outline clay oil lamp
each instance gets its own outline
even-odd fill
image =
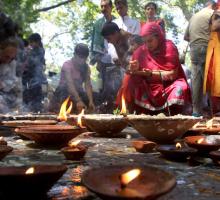
[[[0,192],[4,199],[45,199],[47,191],[52,187],[59,178],[66,172],[67,168],[65,165],[36,165],[32,166],[26,166],[16,167],[14,166],[0,167]]]
[[[204,155],[209,152],[212,151],[218,150],[220,147],[220,136],[218,135],[213,135],[205,136],[199,135],[201,136],[189,136],[184,138],[184,140],[188,145],[189,146],[197,149],[199,153],[204,153]]]
[[[0,137],[0,145],[7,145],[7,141],[4,140],[4,137]]]
[[[87,151],[87,147],[83,146],[85,145],[80,145],[80,140],[76,140],[75,142],[71,142],[68,147],[65,147],[61,149],[61,151],[68,160],[79,160],[83,158]]]
[[[117,199],[128,200],[136,200],[153,199],[159,196],[168,192],[175,186],[176,182],[174,176],[160,169],[148,166],[127,166],[109,166],[91,169],[84,172],[82,176],[82,183],[90,190],[96,194],[103,199],[113,200]]]
[[[1,160],[13,150],[13,148],[9,146],[5,145],[0,145],[0,160]]]
[[[220,119],[215,117],[216,118],[213,118],[207,121],[203,121],[199,122],[192,127],[188,132],[192,135],[193,133],[193,135],[204,134],[218,134],[216,133],[220,132]]]
[[[210,157],[216,165],[220,165],[220,151],[211,151],[209,154]]]
[[[202,119],[200,118],[189,116],[180,115],[172,116],[166,116],[162,114],[156,115],[147,115],[143,114],[139,115],[130,114],[132,115],[127,115],[126,119],[128,123],[129,124],[138,132],[144,137],[148,140],[155,142],[159,144],[169,144],[173,143],[175,139],[182,137],[186,131],[187,131],[196,123]]]
[[[189,147],[178,142],[174,145],[160,145],[156,147],[156,150],[160,152],[164,157],[171,160],[180,161],[186,161],[187,159],[187,158],[191,157],[197,153],[197,149]]]
[[[157,144],[153,142],[146,140],[134,140],[133,142],[132,140],[132,145],[136,150],[138,152],[145,153],[152,152],[152,151],[156,146]]]

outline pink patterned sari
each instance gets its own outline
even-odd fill
[[[190,102],[190,90],[185,77],[184,72],[179,61],[178,51],[174,44],[170,40],[166,40],[163,32],[159,26],[155,23],[146,23],[142,28],[141,35],[144,36],[155,34],[158,36],[159,42],[159,47],[153,52],[148,51],[146,45],[139,47],[134,53],[132,59],[139,61],[139,70],[145,70],[143,69],[154,70],[161,70],[168,71],[178,69],[178,74],[177,79],[172,81],[164,81],[161,76],[161,80],[157,81],[152,78],[148,80],[146,77],[137,75],[125,75],[122,86],[119,91],[117,99],[117,102],[120,103],[121,96],[124,95],[127,104],[135,108],[139,107],[146,110],[153,111],[160,111],[166,109],[171,106],[174,105],[184,106],[187,102]]]

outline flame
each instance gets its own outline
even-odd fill
[[[35,170],[34,167],[31,167],[27,169],[25,173],[25,174],[29,175],[27,174],[33,174]]]
[[[82,117],[84,114],[85,109],[82,109],[81,113],[78,115],[77,120],[77,125],[82,128],[84,128],[84,126],[82,124]]]
[[[123,94],[122,97],[122,101],[121,102],[122,106],[120,114],[126,114],[127,112],[126,106],[126,102]]]
[[[4,140],[4,136],[3,138],[1,135],[0,140]]]
[[[209,130],[210,129],[213,127],[213,119],[207,121],[206,126]]]
[[[62,103],[58,117],[58,120],[63,121],[67,121],[67,115],[70,114],[70,113],[72,109],[72,103],[70,100],[70,97],[70,96]],[[69,101],[70,101],[70,105],[67,109],[67,105]]]
[[[176,147],[177,149],[181,149],[182,147],[183,146],[179,143],[176,143]]]
[[[197,142],[199,144],[201,144],[204,140],[204,138],[200,138]]]
[[[120,178],[121,185],[122,187],[126,187],[126,185],[136,178],[136,177],[140,175],[141,171],[140,169],[134,169],[132,170],[131,170],[121,175]]]
[[[72,142],[68,145],[71,147],[76,147],[81,141],[82,140],[77,140]]]

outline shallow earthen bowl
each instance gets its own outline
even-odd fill
[[[136,150],[137,151],[143,153],[145,153],[152,152],[152,151],[156,146],[157,144],[153,142],[145,140],[134,140],[132,141],[132,145]]]
[[[118,166],[109,166],[97,168],[90,169],[84,172],[82,176],[82,181],[85,186],[90,190],[95,193],[103,199],[108,200],[118,199],[123,200],[141,200],[154,199],[159,196],[168,192],[176,185],[175,177],[171,174],[160,169],[149,166],[131,166],[122,165]],[[121,188],[120,179],[120,175],[129,171],[137,168],[141,170],[141,174],[133,180],[123,189]]]
[[[82,117],[82,121],[88,129],[93,131],[97,133],[101,136],[111,136],[115,135],[119,133],[127,126],[127,122],[125,121],[123,116],[119,115],[105,114],[91,114],[89,115],[85,115]]]
[[[65,147],[61,149],[61,151],[68,160],[78,160],[82,159],[85,155],[87,151],[87,148],[82,146],[83,145],[77,145],[77,147]]]
[[[197,117],[179,115],[167,117],[165,116],[160,117],[162,116],[138,115],[129,115],[125,118],[131,126],[135,129],[143,136],[147,139],[154,142],[162,144],[168,143],[172,143],[176,138],[183,136],[183,134],[195,124],[202,119],[200,118],[195,118]]]
[[[213,137],[214,139],[215,135],[211,135],[207,136],[199,135],[201,136],[188,136],[184,138],[185,143],[189,146],[197,149],[200,153],[202,152],[206,153],[212,151],[218,150],[220,147],[220,139],[218,140],[214,140],[209,142],[208,139],[212,137]],[[201,142],[198,141],[201,139],[203,139],[203,141]],[[220,135],[217,135],[217,137],[220,137]]]
[[[7,198],[4,199],[44,199],[40,196],[45,196],[47,191],[51,188],[60,177],[66,172],[67,168],[65,165],[34,165],[32,166],[27,166],[17,167],[13,166],[9,167],[0,167],[0,193]],[[25,174],[25,172],[31,167],[35,168],[34,169],[34,173],[30,174]]]
[[[0,145],[0,160],[1,160],[8,154],[13,150],[13,148],[9,146],[5,145]]]
[[[174,145],[158,145],[156,148],[157,151],[159,152],[166,158],[177,161],[185,161],[189,156],[193,156],[197,153],[197,149],[186,146],[183,146],[183,147],[179,149]]]
[[[81,128],[76,126],[72,126],[54,125],[49,125],[41,126],[37,125],[39,126],[24,127],[15,129],[15,132],[28,138],[34,141],[39,144],[48,145],[64,145],[68,143],[68,141],[74,138],[80,134],[84,132],[86,132],[86,128]]]

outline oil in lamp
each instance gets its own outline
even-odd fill
[[[7,143],[4,139],[4,137],[0,137],[0,145],[7,145]]]
[[[80,141],[81,142],[80,140],[76,140],[76,141],[70,143],[68,147],[65,147],[61,149],[61,151],[68,160],[79,160],[83,158],[87,151],[87,147],[86,147],[83,145],[79,145]]]
[[[192,148],[181,144],[179,142],[174,145],[160,145],[156,147],[156,150],[160,152],[163,156],[169,159],[177,161],[185,161],[187,158],[192,156],[196,154],[197,153],[197,149]]]

